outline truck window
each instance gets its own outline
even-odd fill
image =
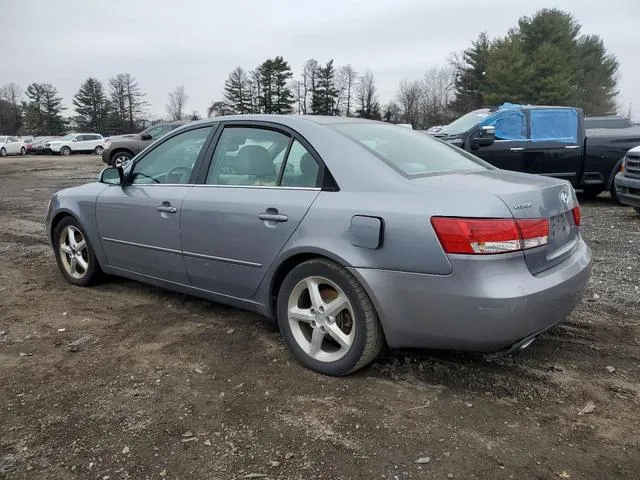
[[[486,118],[480,125],[483,126],[494,126],[496,139],[501,140],[526,140],[527,138],[525,115],[519,110],[512,110],[508,111],[500,111]]]
[[[553,141],[565,143],[577,143],[578,139],[578,115],[576,111],[572,109],[531,109],[530,114],[531,131],[530,135],[531,141],[543,142],[544,141]]]

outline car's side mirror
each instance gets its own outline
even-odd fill
[[[481,128],[472,139],[472,143],[477,147],[488,146],[492,145],[495,141],[495,127],[487,125],[481,127]]]
[[[77,138],[73,138],[72,141],[73,142],[77,142],[78,141]]]
[[[141,140],[145,141],[152,140],[152,136],[148,133],[143,133],[141,136]]]
[[[124,185],[124,175],[123,171],[122,166],[109,167],[102,170],[99,175],[99,182],[106,184],[113,185]]]

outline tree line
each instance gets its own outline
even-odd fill
[[[402,79],[398,84],[395,97],[381,104],[374,75],[369,69],[359,74],[352,65],[336,66],[331,58],[324,64],[315,59],[306,60],[296,77],[288,62],[281,56],[270,58],[249,71],[239,66],[229,73],[224,85],[223,98],[213,101],[207,112],[209,116],[253,113],[276,114],[343,115],[410,124],[416,129],[447,123],[458,116],[472,110],[508,102],[575,106],[583,108],[586,115],[605,115],[615,113],[619,64],[615,56],[608,53],[600,36],[580,34],[581,26],[572,15],[557,9],[542,9],[533,15],[523,17],[504,36],[491,39],[484,32],[464,51],[452,54],[446,66],[428,68],[420,79]],[[129,73],[119,73],[104,84],[97,78],[86,78],[72,100],[75,116],[64,118],[62,100],[56,88],[48,83],[31,83],[24,92],[11,82],[0,89],[0,133],[14,134],[25,131],[37,135],[60,134],[69,128],[111,134],[139,131],[150,123],[145,114],[149,105],[137,81]],[[167,114],[170,120],[199,119],[198,111],[186,113],[187,95],[183,84],[168,95]]]

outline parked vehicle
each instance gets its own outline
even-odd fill
[[[163,137],[123,167],[103,169],[99,181],[60,191],[52,197],[47,214],[47,231],[62,273],[71,284],[85,286],[96,280],[102,271],[251,310],[276,319],[286,342],[302,364],[325,374],[340,375],[355,371],[374,359],[385,340],[390,347],[424,347],[492,352],[525,348],[541,333],[565,318],[582,296],[590,274],[592,256],[579,231],[580,209],[571,185],[567,181],[500,170],[431,136],[388,124],[352,118],[250,115],[212,118],[188,124]]]
[[[48,141],[59,138],[61,137],[38,137],[32,142],[30,150],[29,148],[28,153],[32,154],[36,154],[40,155],[46,153],[45,145]]]
[[[14,136],[0,136],[0,157],[4,157],[8,155],[26,155],[26,147],[24,143]]]
[[[627,150],[640,144],[640,127],[621,129],[600,129],[585,131],[582,111],[577,108],[545,106],[529,106],[506,104],[496,109],[481,109],[466,114],[440,130],[436,136],[470,152],[494,165],[504,169],[555,177],[570,181],[574,187],[588,197],[594,197],[608,189],[615,198],[613,181]]]
[[[615,176],[615,187],[620,203],[631,206],[640,214],[640,146],[632,149],[628,152],[622,165],[622,170]]]
[[[635,126],[632,120],[628,118],[617,116],[596,116],[592,117],[584,117],[584,125],[586,129],[616,129],[627,128]]]
[[[104,149],[104,140],[101,134],[87,134],[82,133],[78,134],[70,134],[58,139],[47,141],[45,144],[45,152],[67,156],[73,153],[94,153],[97,155],[101,155]]]
[[[153,142],[169,132],[186,123],[182,121],[173,122],[160,124],[150,127],[138,134],[132,135],[124,135],[116,137],[111,137],[105,146],[102,156],[103,162],[109,165],[113,166],[116,161],[126,164],[137,154]]]

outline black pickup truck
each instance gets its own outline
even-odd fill
[[[640,126],[616,129],[586,129],[582,109],[567,107],[518,105],[506,103],[500,107],[475,110],[459,118],[443,128],[434,135],[472,153],[499,168],[549,176],[569,180],[577,191],[588,197],[594,197],[607,189],[617,201],[614,179],[628,150],[640,144]]]

